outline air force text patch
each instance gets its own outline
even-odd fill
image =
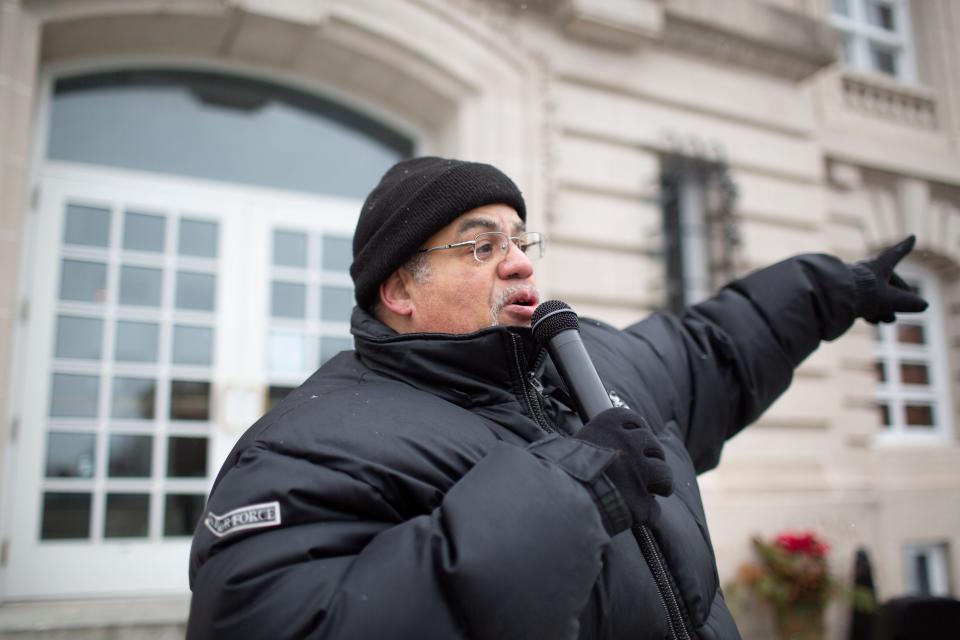
[[[251,505],[235,509],[222,515],[217,515],[210,511],[206,516],[204,522],[207,528],[217,537],[222,537],[228,534],[250,529],[277,526],[281,524],[280,506],[278,501]]]

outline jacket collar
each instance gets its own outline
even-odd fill
[[[351,331],[355,337],[356,352],[365,366],[377,372],[402,381],[465,408],[469,408],[514,402],[522,391],[522,382],[539,351],[529,328],[517,327],[493,327],[462,335],[431,333],[399,334],[357,306],[351,318]]]

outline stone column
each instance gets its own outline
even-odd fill
[[[25,10],[20,0],[0,0],[0,456],[8,444],[10,424],[7,418],[10,400],[11,360],[14,328],[19,320],[19,304],[17,288],[24,224],[30,204],[30,164],[34,125],[34,105],[38,74],[40,30],[39,21]]]
[[[937,116],[939,125],[949,137],[953,154],[960,155],[960,37],[960,5],[954,0],[925,0],[911,3],[911,16],[919,81],[937,91]]]

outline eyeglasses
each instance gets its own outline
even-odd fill
[[[540,232],[525,232],[515,236],[510,236],[502,232],[486,232],[477,235],[474,240],[460,242],[418,250],[417,253],[424,253],[461,247],[472,246],[473,254],[476,260],[480,262],[487,262],[494,256],[503,259],[508,252],[511,242],[532,261],[541,258],[545,252],[545,239]]]

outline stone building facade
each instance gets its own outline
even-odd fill
[[[949,0],[4,0],[0,2],[0,533],[0,633],[16,637],[103,637],[103,633],[179,636],[185,615],[187,531],[226,450],[263,409],[348,340],[344,312],[350,298],[344,251],[362,197],[391,161],[416,152],[493,162],[516,180],[527,198],[530,228],[546,231],[551,244],[539,278],[545,295],[566,300],[581,313],[622,325],[656,309],[695,301],[733,276],[795,253],[822,250],[853,260],[914,232],[919,244],[906,273],[933,303],[922,317],[877,331],[863,323],[804,362],[791,389],[760,422],[729,443],[721,468],[702,478],[722,580],[750,555],[749,536],[799,528],[816,530],[830,540],[835,571],[848,576],[856,547],[870,551],[881,598],[911,592],[958,593],[960,576],[960,401],[960,7]],[[770,624],[758,614],[743,617],[745,637],[765,638]],[[839,604],[830,611],[830,637],[841,638],[847,615]]]

